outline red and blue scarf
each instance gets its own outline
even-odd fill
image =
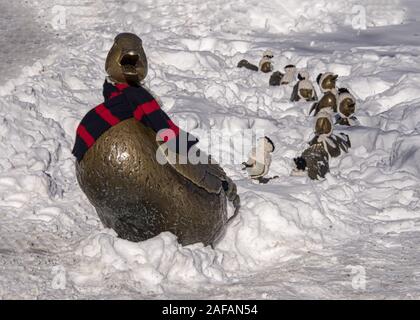
[[[84,155],[87,151],[97,140],[102,134],[112,127],[125,120],[133,117],[159,134],[165,143],[169,143],[170,149],[175,148],[177,153],[181,144],[179,140],[180,134],[180,129],[174,124],[166,113],[161,108],[155,99],[147,90],[140,86],[136,87],[125,84],[115,84],[105,81],[103,88],[103,93],[105,101],[88,112],[82,120],[77,129],[75,145],[72,152],[79,162],[82,160]],[[187,151],[199,141],[195,138],[187,133],[183,137],[187,142]]]

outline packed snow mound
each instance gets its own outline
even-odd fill
[[[106,230],[96,234],[83,241],[75,253],[81,260],[80,266],[69,273],[71,278],[75,285],[80,287],[80,290],[89,290],[89,287],[98,287],[106,285],[108,281],[112,283],[118,278],[122,279],[126,278],[130,280],[132,288],[147,293],[162,293],[161,282],[166,281],[184,283],[190,283],[197,286],[210,281],[222,283],[228,280],[224,270],[221,265],[216,252],[208,247],[204,247],[200,244],[183,247],[178,244],[175,236],[170,233],[163,233],[156,237],[140,243],[135,243],[117,238],[115,233],[111,230]]]
[[[392,1],[371,0],[361,1],[357,0],[343,1],[310,1],[277,0],[273,1],[256,1],[251,6],[248,1],[238,3],[240,9],[242,3],[245,8],[244,12],[248,18],[248,22],[252,28],[266,31],[272,33],[305,32],[316,33],[331,32],[336,31],[338,27],[355,25],[363,28],[377,26],[382,26],[394,24],[399,24],[403,21],[405,13],[401,8],[398,0]],[[245,19],[239,21],[246,25]]]
[[[391,156],[390,161],[391,166],[395,169],[409,172],[414,175],[420,176],[420,141],[417,135],[413,136],[409,136],[405,138],[401,138],[396,141],[395,142]]]
[[[36,12],[26,10],[17,2],[0,1],[0,8],[1,15],[0,24],[1,35],[0,40],[0,56],[2,60],[0,64],[0,79],[8,79],[18,75],[23,67],[33,63],[42,55],[47,55],[46,46],[50,44],[53,34],[49,32],[45,25],[41,25],[36,23],[37,16]]]

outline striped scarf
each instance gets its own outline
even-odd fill
[[[99,137],[110,128],[125,120],[133,117],[159,134],[165,143],[168,143],[168,147],[177,152],[178,152],[181,144],[179,140],[180,134],[180,129],[174,124],[166,113],[162,110],[157,102],[149,92],[141,86],[137,87],[131,86],[127,84],[112,84],[106,80],[103,87],[103,93],[105,101],[89,111],[82,120],[77,129],[76,134],[76,141],[72,152],[79,162],[82,160],[84,155],[90,147],[92,147]],[[181,136],[186,139],[187,151],[199,141],[195,138],[187,133]]]

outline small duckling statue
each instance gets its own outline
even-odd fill
[[[347,152],[351,145],[349,138],[347,135],[340,133],[337,135],[333,134],[333,126],[331,112],[330,110],[322,109],[317,115],[315,123],[315,136],[309,143],[309,147],[298,157],[294,159],[295,167],[292,172],[292,175],[301,175],[307,173],[310,178],[314,180],[324,178],[329,171],[329,159],[332,157],[337,157],[342,153],[340,151]]]
[[[281,85],[281,81],[284,75],[284,74],[279,71],[274,71],[270,77],[269,81],[269,85],[271,86],[279,86]]]
[[[252,149],[249,157],[248,161],[243,163],[243,170],[246,170],[249,175],[252,179],[256,180],[264,184],[273,179],[277,178],[277,176],[270,178],[264,177],[268,174],[271,163],[271,153],[274,152],[275,148],[273,141],[267,137],[263,137],[258,140],[257,147]]]
[[[334,134],[333,131],[333,126],[332,115],[331,110],[327,110],[323,109],[317,115],[315,119],[315,129],[314,131],[315,135],[313,139],[309,142],[309,145],[319,144],[323,145],[325,150],[329,155],[329,156],[334,158],[340,156],[341,150],[347,152],[351,145],[348,135],[342,133]]]
[[[272,58],[274,57],[272,52],[271,50],[268,50],[264,51],[263,56],[260,61],[259,63],[259,67],[249,62],[248,60],[244,59],[240,61],[239,62],[237,66],[238,68],[242,68],[243,67],[249,70],[254,71],[259,71],[259,70],[264,73],[268,73],[273,71],[273,65]]]
[[[336,120],[336,124],[348,126],[358,125],[359,123],[358,119],[355,116],[356,100],[354,96],[350,93],[348,89],[344,88],[340,88],[338,91],[338,102]]]
[[[319,144],[315,144],[310,146],[298,157],[293,159],[295,164],[295,168],[291,171],[293,176],[301,176],[307,174],[310,179],[315,180],[323,179],[329,171],[329,157],[323,146]]]
[[[314,87],[312,83],[309,79],[309,73],[305,70],[303,70],[298,73],[298,82],[294,87],[292,94],[291,99],[292,102],[301,101],[316,101],[318,100],[316,92]]]
[[[272,72],[274,67],[273,68],[273,64],[272,60],[274,56],[271,50],[266,50],[263,54],[263,56],[259,63],[259,68],[261,72],[266,73]]]
[[[330,72],[325,72],[327,73],[322,73],[318,75],[317,80],[317,82],[320,88],[321,92],[321,93],[332,92],[333,94],[337,94],[336,82],[338,77],[339,76]]]
[[[335,94],[329,91],[326,91],[324,95],[319,101],[312,104],[311,108],[309,112],[310,116],[313,112],[315,117],[321,110],[328,110],[331,112],[336,112],[337,110],[337,98]]]

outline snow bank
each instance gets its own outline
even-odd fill
[[[351,26],[355,20],[357,24],[361,13],[367,27],[401,24],[405,16],[405,11],[399,5],[399,0],[384,1],[378,0],[367,0],[333,1],[321,0],[315,2],[311,0],[297,2],[292,0],[275,0],[268,1],[254,0],[248,1],[242,0],[231,2],[217,0],[210,3],[199,1],[192,3],[188,1],[178,1],[176,7],[176,13],[188,22],[189,29],[195,37],[204,37],[199,44],[200,50],[217,50],[214,39],[207,37],[209,32],[222,32],[232,36],[239,34],[244,35],[249,35],[255,32],[271,33],[308,32],[313,33],[332,32],[343,26]],[[184,26],[173,16],[169,18],[164,15],[161,22],[162,26],[169,28],[176,33]],[[131,4],[122,8],[127,12],[130,23],[136,21],[136,15],[141,5]],[[156,6],[161,6],[163,12],[169,11],[167,1],[157,1]],[[146,26],[140,26],[138,31],[145,32]],[[197,50],[190,45],[189,50]]]
[[[75,253],[81,260],[81,265],[70,273],[73,282],[82,289],[86,288],[105,285],[110,279],[113,283],[116,278],[127,279],[133,287],[141,291],[163,293],[160,284],[164,281],[182,283],[201,284],[211,281],[222,282],[227,280],[225,272],[220,265],[220,260],[216,252],[199,244],[183,247],[178,244],[175,236],[170,233],[163,233],[152,239],[138,243],[131,242],[117,238],[115,233],[111,229],[95,234],[83,241]]]
[[[397,170],[406,171],[411,173],[416,176],[420,176],[420,142],[417,135],[412,135],[414,136],[410,136],[398,139],[394,144],[391,156],[390,163],[393,168]]]

